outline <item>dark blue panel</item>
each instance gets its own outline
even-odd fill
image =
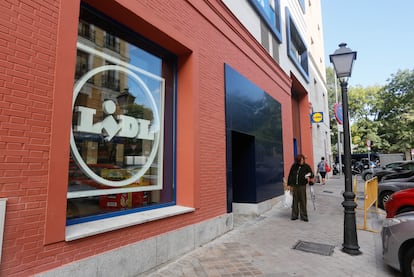
[[[281,104],[249,80],[227,65],[225,65],[226,114],[227,156],[227,190],[233,195],[228,195],[228,201],[247,203],[257,203],[274,197],[283,193],[283,188],[282,181],[284,172],[283,161],[282,125],[281,110]],[[247,158],[247,154],[243,157],[243,153],[251,153],[252,148],[254,151],[254,163],[250,164],[250,168],[247,168],[245,163],[242,168],[237,160],[237,164],[232,160],[236,157],[240,160]],[[244,140],[244,136],[238,134],[238,133],[253,137],[254,147],[249,146],[250,150],[240,148],[247,144],[237,140]],[[241,176],[245,176],[244,186],[241,190],[241,184],[237,183]],[[245,171],[252,171],[252,173],[240,172],[236,172],[241,168]],[[235,151],[241,152],[236,155],[233,152]],[[250,178],[254,175],[254,181]]]

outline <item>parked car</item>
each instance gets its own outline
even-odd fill
[[[388,174],[383,177],[382,180],[383,181],[394,179],[397,179],[406,178],[410,177],[414,175],[414,170],[403,170],[401,171],[396,171],[398,172]]]
[[[384,207],[387,214],[386,215],[387,218],[391,218],[398,214],[410,211],[414,211],[414,188],[410,188],[412,189],[407,189],[395,192],[389,198],[384,204]]]
[[[383,225],[381,233],[383,252],[383,259],[386,264],[402,272],[404,276],[413,276],[414,252],[414,212],[406,212],[398,215],[392,218],[387,218],[383,221]]]
[[[364,181],[366,181],[372,178],[373,178],[374,174],[381,171],[388,171],[393,172],[392,169],[400,165],[406,161],[396,161],[398,162],[393,162],[381,167],[376,167],[368,169],[364,169],[366,170],[362,171],[361,176]]]
[[[394,179],[385,181],[378,183],[378,205],[380,208],[384,208],[385,204],[389,199],[390,197],[394,192],[410,188],[414,188],[414,176],[410,176],[412,177],[398,179]]]
[[[404,172],[413,171],[414,169],[414,161],[412,160],[408,161],[406,161],[395,167],[389,170],[387,170],[379,171],[373,174],[373,177],[377,177],[379,182],[381,181],[383,177],[389,174],[398,172],[402,173]]]

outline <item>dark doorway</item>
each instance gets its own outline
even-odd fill
[[[231,187],[228,191],[230,197],[228,197],[228,210],[232,210],[231,206],[233,202],[240,203],[251,203],[256,197],[255,174],[255,137],[250,135],[249,135],[233,131],[231,132],[232,142],[232,159],[231,178],[232,176]]]

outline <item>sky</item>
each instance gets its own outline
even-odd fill
[[[350,86],[360,85],[364,87],[376,85],[385,85],[390,78],[400,70],[414,70],[414,0],[321,0],[322,12],[325,57],[327,66],[333,67],[329,60],[329,55],[335,52],[341,42],[347,43],[347,47],[357,52],[357,58],[353,66],[352,75],[348,82]]]

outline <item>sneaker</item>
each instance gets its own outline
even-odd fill
[[[297,217],[291,217],[291,220],[297,220],[299,218]]]
[[[301,218],[302,221],[308,222],[309,221],[308,218]]]

